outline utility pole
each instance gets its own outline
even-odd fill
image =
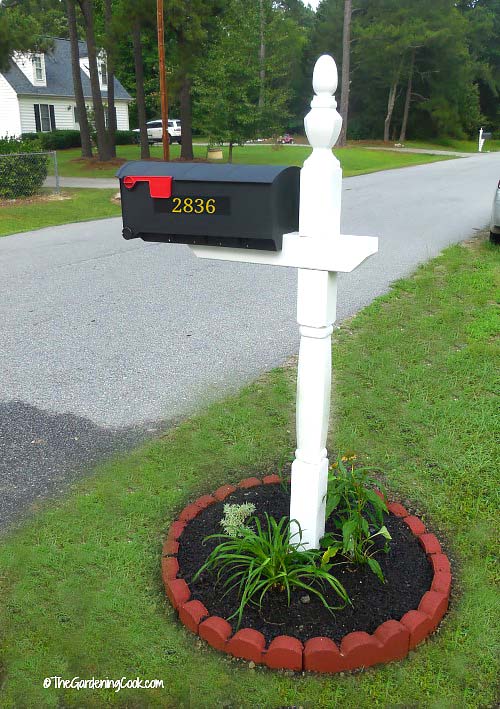
[[[159,65],[160,87],[162,127],[163,160],[170,161],[169,139],[168,130],[168,107],[165,62],[164,35],[163,4],[163,0],[157,0],[157,25],[158,45]]]

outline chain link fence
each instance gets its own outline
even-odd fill
[[[14,200],[39,194],[45,186],[57,193],[60,191],[60,185],[56,151],[41,152],[15,153],[0,154],[0,199],[9,200]]]

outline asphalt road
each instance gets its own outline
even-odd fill
[[[12,522],[36,501],[64,490],[69,482],[86,473],[98,461],[137,442],[275,366],[298,351],[298,331],[295,321],[296,274],[293,270],[252,265],[197,260],[186,246],[152,244],[122,240],[119,218],[57,227],[0,239],[0,515],[0,527]],[[450,244],[466,238],[487,224],[494,188],[500,176],[500,153],[478,156],[355,177],[344,180],[343,232],[380,236],[380,251],[353,273],[339,277],[338,320],[350,316],[387,289],[392,281],[406,274]]]

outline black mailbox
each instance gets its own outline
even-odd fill
[[[492,137],[492,133],[490,132],[484,132],[483,130],[482,137],[484,140],[491,139]]]
[[[146,241],[172,242],[188,244],[209,245],[277,251],[282,249],[282,234],[298,230],[300,168],[296,167],[248,165],[215,165],[200,163],[180,163],[137,161],[123,165],[117,174],[120,180],[124,238],[130,239],[139,237]]]

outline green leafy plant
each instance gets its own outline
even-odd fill
[[[321,558],[321,567],[329,572],[332,565],[330,561],[340,553],[348,562],[356,564],[367,564],[383,584],[385,580],[380,564],[373,556],[381,549],[373,549],[375,537],[382,536],[387,540],[384,549],[388,551],[387,542],[391,540],[391,535],[384,524],[377,532],[370,533],[366,519],[355,514],[343,524],[341,537],[334,534],[326,534],[322,540],[322,546],[328,547]]]
[[[328,570],[321,566],[321,551],[304,549],[301,540],[301,531],[291,535],[289,519],[284,517],[277,521],[266,513],[266,527],[262,527],[258,517],[251,518],[252,527],[241,527],[237,538],[226,535],[211,535],[205,539],[222,539],[193,578],[194,581],[205,571],[217,570],[217,583],[222,581],[226,595],[233,589],[237,588],[240,602],[237,609],[229,618],[238,617],[238,628],[245,608],[250,602],[260,608],[267,593],[274,592],[285,593],[289,606],[292,589],[300,589],[318,597],[326,608],[332,611],[350,603],[347,593],[341,583]],[[331,607],[323,594],[328,585],[342,601],[342,606]]]
[[[224,515],[220,523],[224,530],[226,535],[230,537],[237,537],[240,533],[240,529],[245,526],[245,520],[255,512],[255,504],[248,502],[241,504],[225,504],[223,509]]]
[[[381,486],[377,479],[370,475],[370,469],[363,467],[354,467],[355,455],[348,458],[340,459],[331,466],[328,478],[328,486],[326,498],[326,516],[327,520],[335,511],[337,517],[344,520],[350,516],[353,510],[357,510],[368,519],[371,524],[382,526],[384,517],[388,512],[386,502],[374,491]]]
[[[79,130],[65,129],[59,129],[49,132],[43,132],[23,134],[23,139],[33,140],[33,134],[41,145],[43,150],[60,150],[77,147],[81,147],[81,136]]]
[[[126,145],[133,144],[139,142],[138,134],[131,130],[117,130],[115,134],[115,145]]]
[[[356,468],[354,463],[355,455],[350,458],[343,458],[333,465],[329,475],[326,499],[326,517],[331,518],[336,531],[325,535],[321,541],[322,548],[326,548],[321,563],[324,569],[329,570],[331,560],[341,554],[348,562],[355,564],[367,564],[381,582],[385,581],[380,564],[373,556],[381,550],[374,548],[376,537],[382,537],[386,540],[382,550],[388,552],[391,537],[383,521],[388,511],[385,501],[374,491],[379,482],[370,475],[369,469],[361,467]]]
[[[8,199],[30,196],[38,192],[41,188],[48,172],[48,155],[39,154],[40,148],[40,141],[24,141],[14,138],[0,138],[0,197]]]

